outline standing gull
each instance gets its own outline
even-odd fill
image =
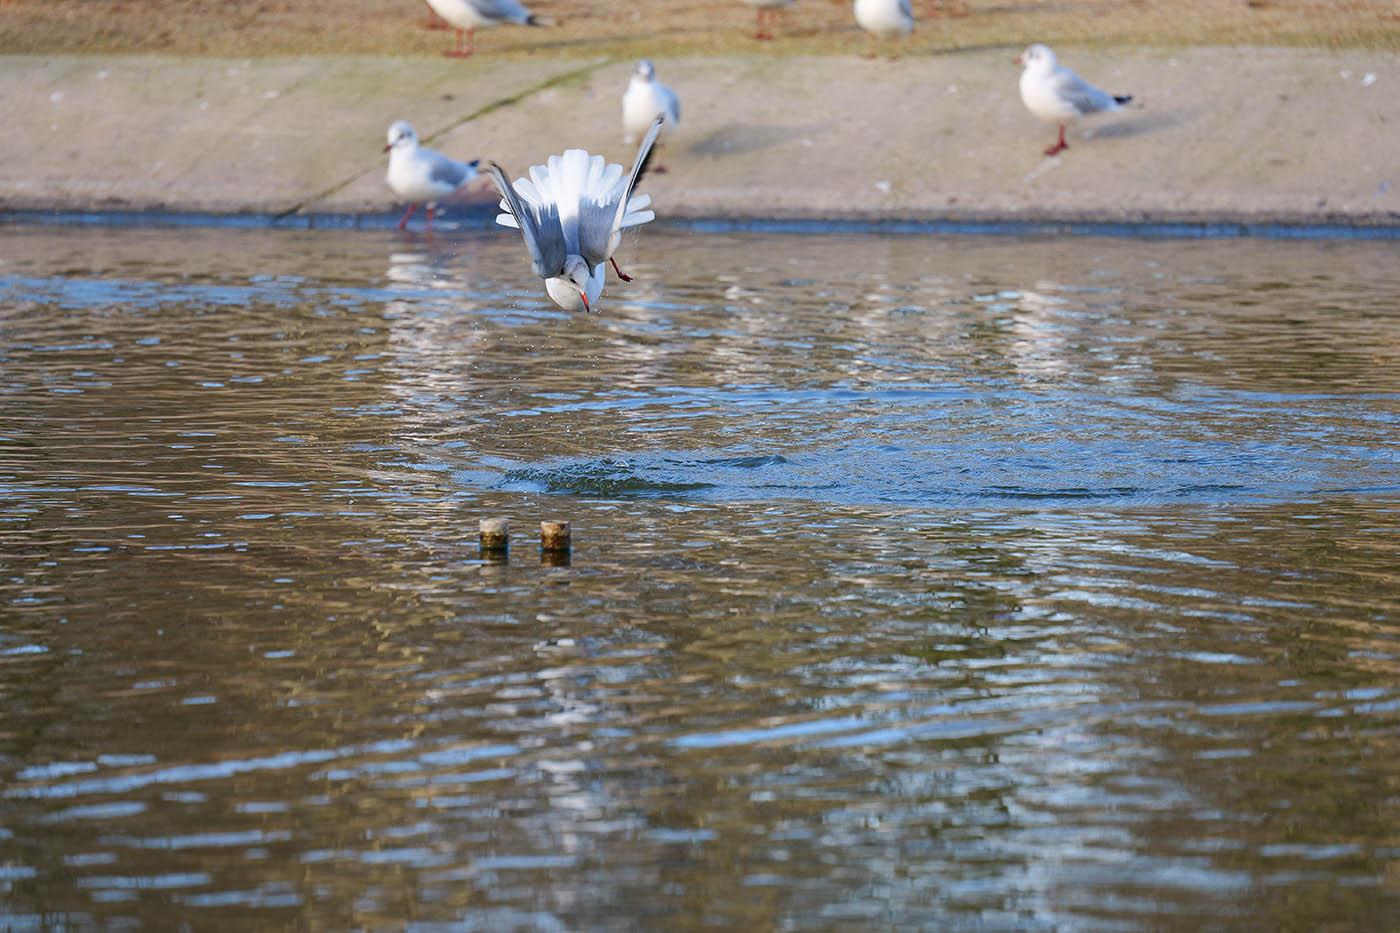
[[[790,4],[793,0],[743,0],[746,4],[756,7],[756,30],[754,38],[760,40],[769,40],[773,39],[772,28],[778,9]],[[767,17],[767,27],[765,30],[765,13]]]
[[[467,163],[457,161],[435,151],[421,147],[413,127],[405,121],[398,121],[389,126],[385,150],[390,153],[389,163],[386,180],[393,191],[410,202],[408,209],[399,222],[398,229],[402,230],[420,202],[426,202],[427,226],[430,231],[437,202],[477,176],[478,159]]]
[[[546,21],[535,16],[517,0],[427,0],[428,6],[456,29],[456,44],[454,49],[443,54],[452,57],[467,57],[474,53],[474,34],[476,27],[485,28],[507,23],[526,25],[547,25]],[[465,50],[463,44],[464,31],[467,41]]]
[[[637,64],[622,98],[622,117],[625,133],[625,141],[630,143],[647,131],[658,115],[665,118],[664,127],[668,135],[680,121],[680,107],[678,97],[674,91],[656,80],[654,67],[650,59],[641,59]]]
[[[897,39],[909,34],[913,30],[915,22],[909,0],[854,0],[853,12],[857,24],[872,36],[870,58],[875,56],[875,42],[879,39]]]
[[[1131,95],[1111,95],[1090,85],[1072,71],[1058,64],[1056,56],[1049,47],[1037,43],[1029,46],[1015,61],[1024,66],[1019,82],[1020,95],[1027,108],[1040,119],[1059,124],[1058,141],[1043,151],[1047,155],[1055,155],[1068,147],[1065,137],[1066,124],[1081,117],[1097,113],[1118,111],[1132,99]]]
[[[622,230],[654,220],[650,195],[631,196],[644,170],[664,120],[658,116],[643,139],[630,173],[624,178],[620,164],[605,164],[604,157],[574,148],[529,169],[529,179],[519,178],[512,185],[499,165],[490,162],[489,175],[502,196],[497,223],[519,229],[530,254],[534,273],[544,279],[547,293],[558,306],[566,310],[591,310],[601,293],[609,260],[620,278],[630,281],[618,268],[613,255],[620,243]]]

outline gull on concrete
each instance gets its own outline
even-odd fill
[[[420,203],[426,203],[427,225],[430,231],[437,201],[443,199],[477,176],[479,161],[461,162],[421,146],[413,127],[405,121],[397,121],[388,128],[385,151],[390,153],[386,181],[395,194],[410,201],[408,209],[399,222],[398,229],[402,230]]]
[[[534,15],[517,0],[426,0],[431,9],[456,30],[456,44],[454,49],[443,54],[452,57],[467,57],[474,53],[474,33],[477,28],[487,28],[506,23],[535,26],[550,24],[545,19]],[[466,43],[464,48],[464,33],[466,38]]]
[[[776,18],[777,10],[790,4],[794,0],[742,0],[747,4],[756,8],[756,30],[754,38],[760,40],[769,40],[773,39],[772,26]],[[767,25],[765,29],[765,13],[767,20]]]
[[[625,132],[625,141],[631,143],[647,131],[658,115],[664,117],[664,130],[669,134],[680,121],[680,105],[678,97],[672,89],[660,83],[656,78],[653,63],[648,59],[641,59],[637,64],[622,98],[622,119]]]
[[[898,39],[909,34],[913,30],[915,23],[910,0],[854,0],[853,10],[855,19],[858,25],[872,36],[870,56],[874,55],[876,41],[880,39]]]
[[[1024,68],[1019,81],[1020,95],[1025,105],[1037,118],[1059,124],[1059,140],[1044,151],[1046,155],[1055,155],[1069,147],[1065,138],[1066,124],[1091,114],[1120,111],[1132,99],[1131,95],[1112,95],[1089,84],[1071,70],[1060,65],[1053,51],[1045,45],[1037,43],[1029,46],[1014,60]]]
[[[519,229],[529,252],[534,273],[543,279],[548,296],[563,310],[592,310],[603,289],[607,262],[611,262],[620,279],[631,281],[617,266],[613,255],[620,244],[622,230],[654,220],[650,196],[631,194],[645,170],[665,118],[656,117],[642,142],[630,173],[624,177],[622,167],[578,148],[569,150],[529,169],[529,178],[518,178],[512,185],[499,165],[490,162],[488,172],[501,197],[498,224]]]

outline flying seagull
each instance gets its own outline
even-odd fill
[[[550,298],[564,310],[591,310],[601,293],[609,260],[620,279],[631,281],[618,267],[613,256],[625,228],[638,226],[654,219],[650,195],[631,195],[645,170],[665,117],[656,117],[642,142],[630,173],[624,178],[621,166],[580,149],[571,149],[529,169],[529,178],[518,178],[512,186],[498,163],[490,163],[488,172],[501,197],[498,224],[519,229],[531,258],[533,272],[542,278]]]

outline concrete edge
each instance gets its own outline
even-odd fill
[[[1000,235],[1023,236],[1066,235],[1179,238],[1353,239],[1400,240],[1400,214],[1309,214],[1229,213],[1051,212],[1030,211],[1001,213],[968,212],[899,216],[880,213],[829,215],[795,212],[757,216],[668,215],[648,225],[648,229],[708,232],[746,231],[770,233],[856,235]],[[288,215],[263,212],[211,212],[161,208],[122,210],[0,206],[0,225],[41,225],[103,227],[198,227],[235,229],[342,230],[393,230],[400,212],[300,212]],[[495,223],[496,209],[473,205],[440,217],[434,229],[445,234],[501,230]]]

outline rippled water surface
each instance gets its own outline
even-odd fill
[[[733,235],[654,229],[623,246],[635,283],[611,282],[596,315],[567,315],[548,305],[510,231],[405,237],[384,232],[10,227],[0,237],[0,927],[686,929],[1389,927],[1400,914],[1400,252],[1393,243]],[[509,560],[483,559],[475,537],[484,516],[514,523]],[[572,521],[571,558],[540,557],[538,521]]]

